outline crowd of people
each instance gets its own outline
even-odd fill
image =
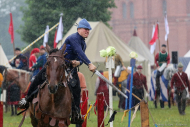
[[[67,67],[71,70],[73,70],[72,75],[73,79],[75,80],[75,84],[71,87],[75,105],[72,105],[72,112],[71,123],[75,123],[79,127],[83,121],[80,117],[76,117],[80,112],[80,99],[81,89],[86,89],[86,83],[83,75],[77,71],[77,67],[84,63],[88,66],[90,71],[95,72],[96,68],[87,57],[85,53],[86,47],[85,38],[87,38],[91,29],[90,25],[86,19],[82,19],[77,27],[77,32],[69,36],[65,41],[65,42],[60,49],[64,49],[64,53],[69,53],[64,58],[72,60],[70,64],[67,64]],[[46,68],[44,66],[46,62],[46,51],[44,46],[40,46],[39,48],[35,48],[31,51],[29,61],[27,61],[27,57],[24,56],[19,48],[15,48],[15,52],[16,58],[10,64],[11,66],[16,68],[33,72],[31,84],[28,91],[27,96],[20,101],[20,95],[16,95],[12,94],[13,91],[19,93],[19,87],[13,82],[9,87],[7,92],[9,97],[8,102],[11,106],[12,112],[11,116],[16,114],[17,104],[22,109],[27,109],[29,105],[33,98],[33,93],[37,88],[37,86],[43,83],[46,79],[43,74],[46,72]],[[171,83],[172,92],[176,94],[176,99],[178,106],[179,113],[182,115],[185,115],[186,97],[190,89],[188,78],[186,73],[182,71],[184,66],[180,63],[178,65],[178,72],[175,73],[172,78]],[[113,84],[116,86],[129,97],[129,93],[126,89],[130,90],[131,76],[131,67],[125,67],[123,61],[118,53],[115,57],[115,68],[117,68],[113,70]],[[143,67],[140,65],[138,65],[133,75],[133,85],[132,89],[133,93],[141,99],[148,95],[149,91],[148,92],[147,80],[146,76],[142,74]],[[158,53],[155,57],[155,62],[157,66],[156,87],[156,94],[159,95],[161,94],[160,78],[164,70],[170,62],[170,57],[166,50],[166,45],[162,45],[162,51]],[[96,81],[96,88],[95,95],[100,92],[103,92],[105,97],[106,103],[109,104],[109,99],[108,84],[98,77]],[[119,96],[120,100],[118,106],[119,108],[124,109],[129,109],[129,100],[126,101],[126,99],[120,95]],[[132,103],[133,106],[139,103],[139,100],[134,97],[133,96]],[[100,71],[104,76],[108,78],[108,72]],[[118,73],[117,69],[121,69],[119,75],[114,73]],[[161,102],[161,105],[164,105],[164,102]],[[76,111],[75,107],[79,107]],[[189,87],[188,92],[186,87]],[[175,90],[173,89],[175,85]],[[14,105],[15,107],[15,112],[14,109]]]
[[[25,55],[24,56],[21,52],[20,48],[15,48],[15,53],[16,57],[13,61],[9,61],[10,65],[14,68],[27,71],[31,71],[33,73],[32,76],[33,77],[42,69],[46,62],[46,53],[45,48],[44,46],[40,46],[40,48],[34,48],[31,52],[29,60]],[[10,82],[12,83],[8,85],[7,92],[7,104],[10,105],[11,105],[11,116],[17,115],[17,112],[18,104],[21,98],[21,94],[19,86],[15,83],[17,82]]]
[[[169,98],[174,94],[175,94],[175,98],[174,98],[177,104],[179,113],[181,115],[185,115],[185,112],[187,97],[190,91],[190,85],[187,74],[183,71],[183,64],[179,62],[178,67],[178,68],[174,74],[172,74],[171,82],[168,82],[168,84],[165,84],[169,87],[167,88],[171,88],[171,93],[173,94],[168,94],[168,101],[170,101]],[[161,47],[161,51],[155,55],[155,65],[157,66],[156,70],[157,72],[155,78],[156,83],[155,86],[155,96],[154,100],[155,108],[157,108],[157,98],[159,98],[160,102],[160,107],[164,109],[164,105],[165,101],[163,101],[160,97],[162,93],[161,80],[163,80],[161,76],[163,75],[164,71],[168,66],[169,63],[170,65],[170,56],[167,52],[165,43]],[[133,75],[133,85],[132,90],[135,95],[141,99],[145,99],[145,97],[149,97],[149,89],[148,89],[146,76],[142,74],[142,69],[144,68],[140,65],[136,67],[135,66],[136,70]],[[131,67],[125,68],[122,61],[121,57],[117,54],[116,57],[120,58],[116,60],[117,66],[120,65],[124,69],[120,72],[122,75],[123,71],[127,71],[128,74],[126,74],[124,80],[120,81],[119,82],[119,77],[115,77],[114,73],[113,76],[113,84],[119,88],[124,93],[129,97],[129,92],[124,89],[126,89],[130,90],[131,71]],[[103,92],[107,102],[109,104],[109,92],[108,84],[102,80],[98,77],[96,81],[96,90],[95,95],[100,92]],[[122,99],[125,97],[119,96],[120,100],[118,106],[118,108],[123,109],[129,109],[129,99]],[[133,97],[132,98],[132,107],[140,102],[137,98]],[[101,72],[104,76],[108,78],[108,73],[101,71]],[[169,108],[171,108],[171,105],[169,105]],[[121,81],[123,85],[118,85],[121,84]],[[170,92],[169,90],[166,92]],[[114,69],[113,74],[115,71]]]

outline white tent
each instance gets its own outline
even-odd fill
[[[130,62],[130,59],[129,54],[131,51],[135,51],[135,50],[129,47],[123,42],[112,32],[110,28],[107,27],[104,23],[100,22],[89,22],[92,28],[92,29],[90,32],[89,36],[85,41],[87,45],[87,47],[85,53],[92,63],[93,62],[96,66],[96,62],[99,62],[100,64],[98,70],[103,70],[103,71],[107,70],[104,63],[105,62],[105,58],[100,57],[100,55],[99,51],[103,49],[105,49],[109,46],[112,46],[116,48],[116,52],[120,55],[124,62],[125,66],[129,66]],[[87,84],[88,89],[90,94],[89,93],[90,98],[93,98],[94,100],[94,95],[96,76],[94,76],[91,78],[92,73],[88,70],[86,65],[83,64],[80,68],[80,72],[81,72],[84,74]],[[148,60],[143,57],[142,55],[138,54],[137,63],[138,64],[142,64],[143,68],[143,73],[146,75],[148,75]],[[57,46],[59,48],[62,46],[66,38],[70,35],[76,32],[77,32],[77,27],[73,25],[72,27]],[[77,24],[82,19],[78,18],[76,22]]]
[[[187,74],[190,81],[190,61],[185,71]]]
[[[6,66],[7,67],[11,67],[6,56],[2,47],[0,43],[0,65]]]
[[[190,50],[183,56],[186,57],[190,57]]]
[[[148,48],[143,42],[137,35],[136,30],[134,30],[134,33],[130,40],[128,44],[129,47],[133,48],[136,52],[140,54],[145,58],[148,60],[149,60],[150,64],[150,65],[154,65],[154,56],[151,54],[149,49]]]

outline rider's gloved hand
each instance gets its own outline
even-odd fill
[[[90,71],[94,72],[96,70],[96,66],[91,63],[88,65]]]

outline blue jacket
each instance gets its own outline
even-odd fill
[[[47,60],[46,57],[46,53],[42,55],[38,57],[38,58],[35,64],[32,68],[34,68],[35,69],[33,73],[33,76],[35,76],[44,66]]]
[[[66,43],[66,47],[65,54],[66,52],[69,54],[64,57],[68,59],[71,60],[75,60],[80,61],[80,65],[81,64],[85,63],[87,65],[91,63],[90,61],[85,54],[86,46],[85,39],[76,32],[76,33],[73,34],[67,37],[64,43]],[[60,49],[62,49],[63,45],[62,45]]]
[[[27,70],[28,68],[27,64],[27,60],[26,56],[25,56],[22,54],[18,55],[13,61],[14,62],[9,64],[13,67],[15,67],[17,68],[15,69],[20,69]],[[19,65],[16,67],[16,64],[15,66],[16,63],[16,59],[19,59]]]

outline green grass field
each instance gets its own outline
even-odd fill
[[[159,126],[170,127],[190,127],[190,107],[187,107],[186,110],[186,115],[184,116],[179,115],[178,111],[176,106],[173,106],[170,110],[166,105],[164,109],[161,109],[159,106],[156,110],[155,107],[154,109],[153,102],[149,102],[149,108],[157,125]],[[22,118],[22,116],[10,116],[10,112],[9,112],[5,114],[4,115],[4,127],[17,127],[19,124]],[[122,119],[123,112],[118,112],[115,117],[114,126],[115,127],[127,127],[128,125],[128,117],[125,117],[122,123],[121,121],[121,117]],[[97,117],[92,110],[90,114],[90,117],[87,122],[87,127],[96,127],[97,125]],[[141,127],[140,118],[140,111],[138,111],[134,120],[131,127]],[[30,123],[30,117],[27,117],[24,122],[23,127],[32,127]],[[152,120],[150,115],[149,114],[150,127],[154,127],[153,120]],[[117,105],[118,105],[118,101],[114,101],[114,110],[118,110]],[[105,121],[105,123],[106,125],[109,119],[109,116],[108,116]],[[76,127],[73,125],[69,126],[72,127]]]

